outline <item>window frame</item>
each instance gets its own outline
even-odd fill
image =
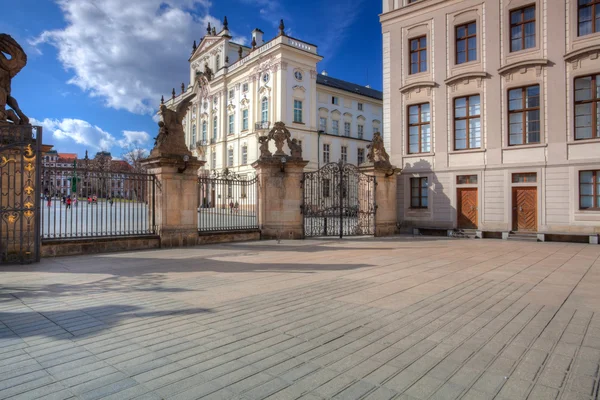
[[[508,145],[509,147],[520,146],[534,145],[542,143],[542,118],[541,107],[542,101],[541,85],[538,83],[521,86],[508,88],[506,93],[507,99],[506,108],[508,113],[507,120],[508,126],[507,131]],[[539,113],[539,119],[538,121],[540,125],[539,136],[539,142],[527,142],[527,138],[528,132],[527,125],[526,112],[535,111],[536,109]],[[523,143],[515,144],[510,144],[510,138],[511,134],[510,129],[510,114],[523,114],[522,125],[523,130],[522,134]],[[526,95],[526,89],[534,86],[538,87],[538,108],[525,108],[527,98]],[[510,111],[510,92],[518,89],[522,91],[522,109]]]
[[[363,139],[364,135],[364,124],[360,124],[356,125],[358,126],[357,130],[357,135],[358,139]]]
[[[324,143],[323,146],[323,162],[325,163],[329,163],[330,161],[330,144],[326,143]],[[327,157],[324,156],[327,155]]]
[[[423,151],[422,142],[422,125],[430,125],[430,144],[432,136],[431,129],[432,122],[431,113],[431,105],[428,101],[423,103],[413,104],[408,105],[406,109],[407,111],[407,154],[426,154],[431,153],[431,149],[427,152]],[[419,142],[418,143],[418,147],[419,151],[414,153],[410,151],[410,126],[417,126],[419,130],[418,135]],[[410,116],[409,109],[414,106],[418,106],[418,112],[419,122],[415,124],[410,124]],[[430,105],[430,112],[429,110],[430,117],[429,121],[425,123],[421,122],[422,114],[421,109],[424,104]],[[375,133],[375,127],[374,130]]]
[[[344,121],[344,136],[347,137],[351,137],[351,122]]]
[[[478,93],[475,94],[467,95],[453,98],[453,122],[454,120],[453,129],[454,136],[453,151],[462,151],[480,149],[482,148],[482,135],[481,128],[482,130],[481,119],[481,95]],[[467,147],[463,149],[457,149],[456,144],[456,120],[466,120],[466,137]],[[480,145],[479,147],[470,147],[470,141],[471,136],[470,133],[470,125],[469,123],[471,119],[479,119],[480,121],[479,137]],[[480,98],[479,105],[479,113],[477,116],[473,116],[469,115],[469,98],[477,96]],[[467,115],[464,117],[456,117],[456,101],[465,98],[466,100],[466,111]]]
[[[357,151],[357,165],[364,163],[365,157],[365,155],[364,148],[358,148]]]
[[[413,75],[426,72],[428,71],[428,57],[427,53],[428,51],[427,34],[409,39],[409,57],[408,61],[409,65],[409,75]],[[412,54],[417,52],[418,59],[417,63],[418,67],[416,72],[412,72]],[[425,50],[425,69],[421,71],[421,51]],[[414,41],[418,41],[418,46],[416,50],[412,50],[412,44]],[[420,41],[425,37],[425,47],[421,48],[420,45]]]
[[[215,116],[213,118],[213,140],[217,141],[218,131],[218,118],[219,117]]]
[[[429,198],[428,194],[429,192],[428,177],[410,177],[410,209],[429,209]],[[416,197],[413,192],[415,188],[414,189],[413,181],[417,179],[419,183],[418,188],[418,194]],[[418,206],[413,206],[413,199],[418,199]],[[427,205],[423,205],[423,198],[427,199]],[[423,189],[426,189],[427,191],[425,196],[423,196]],[[427,183],[424,187],[423,182]]]
[[[269,106],[269,102],[267,97],[265,95],[261,100],[261,122],[267,122],[268,120]],[[266,104],[266,108],[265,106]]]
[[[584,211],[600,211],[600,192],[599,188],[600,184],[600,170],[579,170],[578,173],[578,192],[579,206],[579,210]],[[581,195],[581,189],[582,184],[581,181],[581,177],[582,173],[589,173],[590,171],[592,174],[592,195]],[[582,197],[592,197],[592,207],[582,207]]]
[[[537,5],[535,2],[527,5],[509,10],[509,27],[508,31],[509,39],[509,52],[512,53],[536,48],[538,39],[537,36]],[[524,26],[528,23],[532,22],[534,23],[534,45],[531,47],[525,47],[525,30]],[[512,28],[519,26],[521,30],[521,48],[517,50],[513,50]],[[534,8],[533,19],[531,20],[525,20],[524,18],[525,10],[532,7]],[[516,12],[521,12],[521,20],[517,23],[512,23],[512,14]]]
[[[455,65],[461,65],[473,61],[477,61],[478,57],[477,44],[477,20],[471,20],[473,21],[466,22],[459,25],[455,26],[455,38]],[[459,55],[458,47],[458,42],[465,40],[465,54],[466,56],[465,61],[461,62],[458,61],[458,53]],[[469,53],[468,42],[470,38],[475,38],[476,45],[475,46],[475,59],[469,59]],[[472,36],[468,34],[468,26],[475,23],[475,32]],[[461,38],[458,37],[458,30],[461,28],[465,28],[466,36]]]
[[[242,165],[246,165],[248,162],[248,147],[249,146],[245,145],[243,146],[242,147]]]
[[[348,155],[348,147],[346,146],[341,146],[341,158],[343,162],[347,163]]]
[[[577,26],[577,37],[581,37],[594,34],[596,33],[600,33],[600,24],[596,25],[596,7],[600,8],[600,0],[592,0],[592,2],[588,4],[582,5],[579,4],[579,0],[575,0],[576,2]],[[580,10],[587,7],[591,7],[591,33],[581,34],[580,29]]]
[[[357,106],[358,111],[363,111],[364,107],[364,104],[360,102],[359,103],[358,101]]]
[[[303,102],[302,100],[294,99],[293,102],[293,122],[296,123],[303,123]],[[297,119],[297,114],[299,115],[299,119]],[[299,107],[296,106],[299,104]]]
[[[332,134],[339,136],[339,120],[332,119]],[[334,126],[335,124],[335,128],[334,130]]]
[[[202,120],[201,132],[203,145],[205,143],[207,139],[207,135],[208,123],[205,119],[203,122]]]
[[[575,141],[585,140],[600,139],[600,130],[598,125],[600,121],[598,121],[598,115],[600,104],[600,96],[597,94],[600,89],[600,82],[596,78],[600,76],[600,72],[595,74],[575,77],[573,81],[573,113],[574,117],[573,122],[573,137]],[[577,105],[581,104],[592,104],[592,108],[591,115],[592,119],[591,123],[592,133],[592,138],[577,138]],[[591,85],[592,83],[591,92],[594,97],[590,100],[575,100],[576,92],[576,82],[578,79],[591,78],[592,78]]]
[[[242,131],[245,131],[249,129],[249,125],[248,121],[249,117],[249,113],[248,109],[243,109],[242,112]]]
[[[235,130],[235,114],[231,113],[233,114],[229,114],[228,119],[228,135],[233,135]]]
[[[328,118],[326,117],[319,117],[319,124],[320,130],[324,131],[322,132],[327,132],[327,128],[328,120],[327,122]],[[325,125],[324,123],[324,127],[322,123],[324,119]]]
[[[229,167],[233,167],[234,161],[234,152],[233,148],[229,148],[228,150],[227,159],[227,166]]]

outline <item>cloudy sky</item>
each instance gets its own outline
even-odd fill
[[[119,158],[131,146],[151,147],[157,128],[153,120],[161,95],[169,96],[172,88],[187,83],[189,67],[187,60],[194,40],[200,41],[208,22],[220,29],[223,16],[227,14],[230,30],[237,42],[250,43],[252,30],[258,27],[264,31],[266,41],[276,35],[279,19],[284,18],[288,34],[319,46],[319,51],[325,58],[319,65],[319,72],[325,68],[332,76],[381,89],[381,41],[378,15],[381,11],[381,0],[375,0],[218,0],[20,0],[10,2],[10,18],[0,18],[0,32],[11,34],[24,48],[28,55],[28,64],[13,81],[12,93],[25,113],[44,129],[44,143],[53,144],[59,152],[76,152],[82,156],[87,148],[91,154],[106,149]]]

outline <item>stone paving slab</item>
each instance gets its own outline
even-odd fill
[[[38,265],[0,267],[0,399],[425,399],[598,399],[600,368],[600,245],[516,242],[396,237],[387,239],[319,240],[246,243],[63,258],[45,259]]]

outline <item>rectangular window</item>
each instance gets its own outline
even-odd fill
[[[463,97],[454,99],[454,123],[455,143],[454,150],[476,149],[481,148],[481,133],[480,110],[480,95]]]
[[[342,161],[346,163],[347,161],[347,148],[346,146],[342,146],[341,149],[341,157]]]
[[[332,133],[335,135],[339,135],[339,121],[337,120],[332,120]]]
[[[456,27],[456,64],[461,64],[467,62],[477,60],[477,47],[476,26],[476,22],[470,22]]]
[[[244,83],[242,87],[242,91],[244,92],[248,92],[249,88],[249,87],[248,83]]]
[[[600,0],[578,0],[578,36],[584,36],[593,33],[600,32]]]
[[[329,163],[330,161],[330,145],[328,144],[323,144],[323,162],[325,163]]]
[[[358,126],[358,139],[363,139],[364,133],[364,125],[360,124]]]
[[[456,183],[459,184],[477,184],[478,182],[478,176],[476,175],[460,175],[456,177]]]
[[[334,96],[332,96],[332,104],[335,105],[339,105],[339,101],[338,97]]]
[[[303,117],[302,113],[303,111],[303,102],[299,100],[294,100],[294,122],[298,123],[302,123]]]
[[[408,139],[408,151],[410,154],[421,153],[427,153],[431,151],[431,130],[430,107],[430,103],[422,103],[424,104],[413,105],[408,107],[408,112],[409,116],[408,123],[408,128],[409,132]]]
[[[526,144],[540,143],[540,96],[539,84],[525,87],[508,90],[509,130],[509,146]]]
[[[515,183],[536,183],[537,181],[537,174],[535,173],[514,173],[516,174],[512,174],[512,182]]]
[[[579,171],[579,189],[580,209],[600,209],[600,170],[596,170],[592,171]]]
[[[535,5],[530,5],[530,6],[510,11],[510,51],[513,52],[536,47],[536,36]]]
[[[234,91],[233,89],[229,91],[229,100],[233,100],[234,96]]]
[[[248,152],[248,148],[247,146],[243,146],[242,149],[242,164],[245,165],[246,165],[248,161],[248,156],[247,158]]]
[[[197,139],[196,132],[196,124],[193,124],[192,129],[192,133],[191,144],[192,148],[194,148],[196,143],[196,137]]]
[[[575,79],[575,140],[585,139],[600,138],[600,75],[594,75],[592,76],[582,77]]]
[[[248,130],[248,110],[246,109],[242,111],[242,126],[243,124],[242,130]]]
[[[231,135],[234,133],[234,122],[235,116],[234,114],[230,114],[228,117],[229,119],[228,134]]]
[[[219,118],[215,117],[213,119],[213,140],[216,141],[217,139],[218,120],[218,119]]]
[[[327,118],[321,117],[320,116],[319,123],[319,127],[321,131],[326,132],[327,130]]]
[[[357,151],[357,161],[358,165],[364,163],[364,150],[363,148],[359,148]]]
[[[211,167],[212,169],[216,169],[216,152],[213,152],[212,154],[212,158]]]
[[[202,124],[202,141],[204,145],[206,143],[207,131],[207,127],[208,123],[205,121],[203,121]]]
[[[350,137],[351,133],[351,123],[349,122],[345,122],[344,125],[344,136],[349,137]]]
[[[330,179],[323,179],[322,182],[322,195],[325,199],[326,198],[330,197]]]
[[[426,36],[423,36],[410,40],[410,74],[414,74],[427,71],[427,40]]]
[[[228,151],[228,167],[232,167],[233,165],[234,157],[234,153],[233,148],[229,148]]]
[[[363,103],[358,103],[358,109],[359,111],[363,111]]]
[[[428,178],[411,178],[411,208],[428,208]]]

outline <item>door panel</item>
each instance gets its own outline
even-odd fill
[[[458,218],[457,224],[460,229],[476,229],[478,226],[478,188],[459,188],[457,192],[457,200],[458,208],[457,212]]]
[[[513,187],[513,230],[518,231],[537,231],[537,187]]]

